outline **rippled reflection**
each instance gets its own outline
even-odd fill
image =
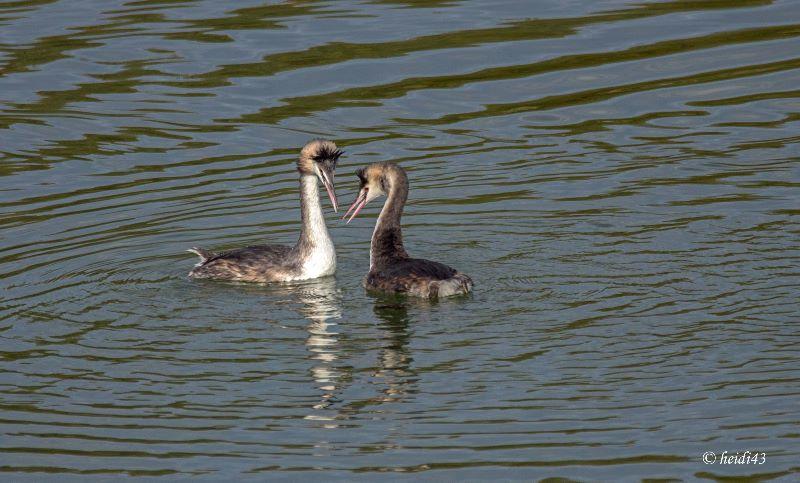
[[[412,389],[415,374],[411,367],[413,360],[408,347],[410,338],[409,325],[408,304],[414,303],[402,298],[389,296],[375,298],[373,311],[380,321],[378,326],[380,341],[379,357],[374,377],[378,378],[387,387],[382,390],[383,396],[380,402],[392,402],[401,401]]]
[[[319,389],[322,393],[320,402],[314,405],[312,409],[319,410],[326,409],[334,403],[338,384],[341,377],[340,371],[336,366],[340,350],[338,342],[338,320],[342,317],[340,297],[334,277],[327,277],[322,279],[310,281],[295,288],[297,300],[302,304],[300,312],[309,322],[307,329],[309,334],[306,340],[306,345],[315,364],[311,369],[311,374]],[[324,416],[320,414],[313,414],[305,417],[316,419],[332,420],[334,416]]]

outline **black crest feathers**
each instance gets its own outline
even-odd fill
[[[331,161],[335,164],[339,158],[344,152],[338,149],[333,149],[326,145],[322,145],[319,150],[312,158],[314,161],[319,162],[327,160]]]
[[[366,174],[366,168],[361,168],[357,169],[355,173],[358,178],[359,178],[361,186],[365,185],[367,183]]]

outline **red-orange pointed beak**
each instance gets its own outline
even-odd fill
[[[334,176],[333,172],[321,167],[320,171],[323,185],[325,186],[328,195],[331,201],[334,211],[338,213],[338,201],[335,192],[335,188],[333,180]]]
[[[351,212],[353,212],[349,219],[347,220],[346,224],[349,224],[367,203],[367,198],[368,188],[362,188],[357,197],[345,214],[342,218],[343,221]]]

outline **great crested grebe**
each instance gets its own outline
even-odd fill
[[[302,227],[299,239],[294,247],[279,245],[259,245],[217,253],[194,247],[188,251],[197,254],[201,260],[189,274],[190,277],[249,282],[270,282],[304,280],[334,274],[336,267],[336,256],[333,244],[327,229],[319,199],[318,180],[325,186],[335,211],[339,211],[334,186],[334,174],[337,162],[342,153],[333,142],[326,140],[313,140],[302,148],[297,164],[300,175],[300,197]]]
[[[423,259],[410,258],[403,245],[400,221],[402,213],[408,194],[408,179],[405,171],[394,163],[386,162],[372,164],[356,172],[360,182],[360,190],[356,199],[345,214],[343,220],[352,211],[348,224],[368,202],[381,195],[387,195],[372,236],[370,254],[370,269],[364,280],[364,285],[367,289],[393,293],[403,293],[420,297],[433,298],[469,293],[473,284],[470,277],[444,264]]]

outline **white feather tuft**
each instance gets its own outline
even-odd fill
[[[199,262],[194,265],[195,267],[199,267],[208,260],[207,256],[203,253],[198,248],[195,247],[188,249],[185,251],[196,254],[200,258],[200,262]]]

